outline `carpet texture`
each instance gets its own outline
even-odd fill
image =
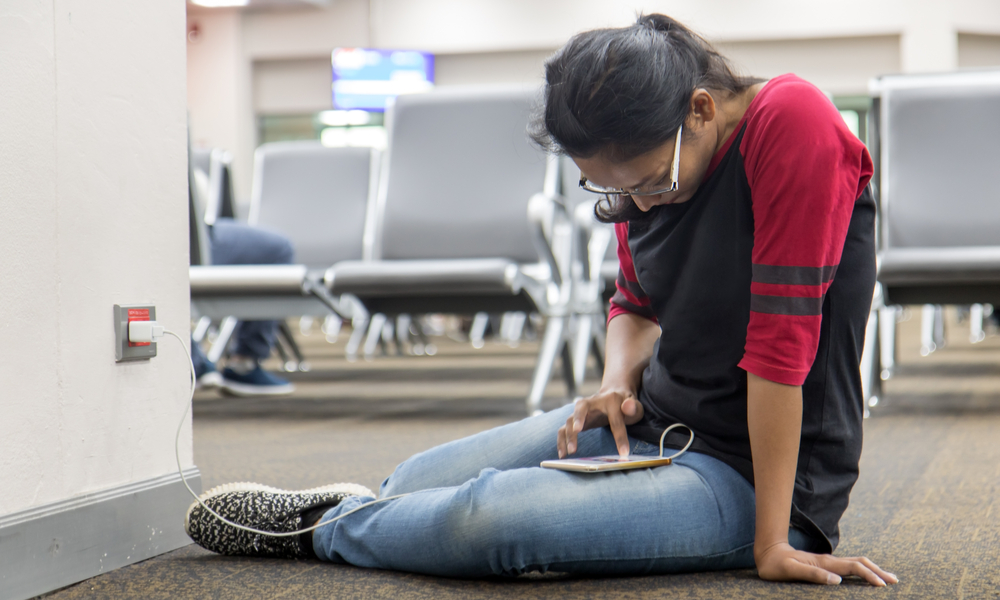
[[[951,317],[948,346],[925,358],[916,353],[918,318],[900,324],[900,367],[866,423],[861,475],[842,523],[840,556],[865,555],[901,578],[898,585],[878,590],[851,578],[836,587],[762,582],[753,570],[684,575],[594,579],[534,575],[513,579],[453,580],[303,561],[246,559],[216,556],[193,545],[95,578],[45,596],[57,600],[89,598],[207,598],[230,599],[270,598],[447,599],[486,598],[685,598],[712,599],[885,598],[1000,599],[1000,335],[970,346],[966,330]],[[435,357],[383,357],[371,362],[347,363],[342,354],[343,341],[331,346],[316,332],[301,339],[314,370],[292,376],[299,388],[292,398],[246,400],[201,393],[195,401],[195,462],[202,470],[205,488],[229,481],[248,480],[291,489],[347,480],[375,488],[399,461],[420,450],[522,417],[536,346],[527,342],[516,349],[489,343],[481,351],[442,339]],[[547,392],[547,407],[559,405],[565,392],[555,380]],[[586,392],[596,389],[596,375],[590,376]]]

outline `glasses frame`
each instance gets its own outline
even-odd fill
[[[598,187],[593,185],[582,174],[579,183],[579,187],[589,192],[609,196],[613,195],[626,196],[651,196],[674,192],[678,190],[679,184],[678,177],[679,169],[680,151],[683,123],[678,129],[675,136],[674,154],[670,171],[671,183],[670,187],[652,191],[642,192],[637,188],[632,191],[628,191],[623,188],[611,189]]]

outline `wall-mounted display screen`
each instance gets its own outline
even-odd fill
[[[347,110],[356,109],[372,111],[384,111],[388,100],[400,94],[424,92],[432,88],[434,79],[434,58],[432,54],[418,51],[351,48],[336,48],[332,54],[332,91],[334,108]]]

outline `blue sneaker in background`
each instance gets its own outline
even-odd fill
[[[220,392],[230,395],[243,397],[260,396],[274,396],[291,394],[294,390],[294,384],[265,371],[258,365],[247,373],[241,374],[230,368],[225,368],[222,373],[222,382],[219,388]]]

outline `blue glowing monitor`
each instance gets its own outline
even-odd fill
[[[334,108],[344,110],[357,109],[371,111],[384,111],[389,100],[400,94],[424,92],[432,89],[434,78],[434,58],[432,54],[417,51],[364,49],[360,48],[337,48],[332,53],[332,91]]]

